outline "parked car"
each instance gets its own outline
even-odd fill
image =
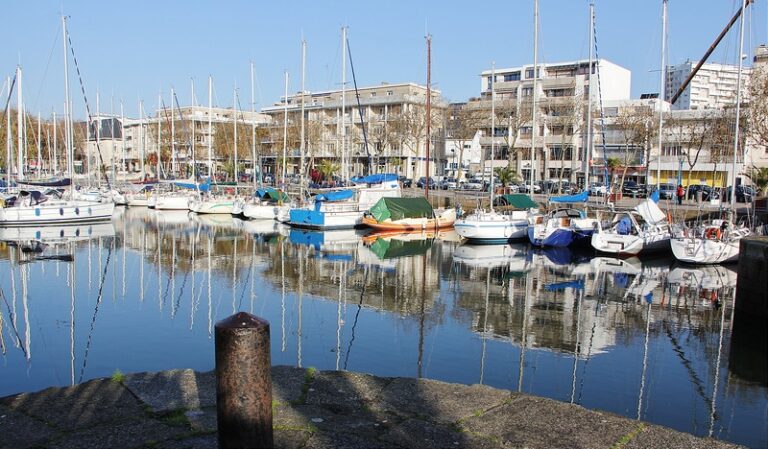
[[[698,200],[698,193],[701,192],[701,201],[708,201],[712,199],[719,199],[720,197],[717,191],[711,187],[707,185],[702,185],[694,184],[687,187],[687,198],[689,199]]]
[[[527,183],[522,183],[518,185],[518,188],[520,193],[531,193],[530,190],[530,185]],[[541,188],[540,184],[534,184],[533,189],[533,193],[541,193]]]
[[[462,184],[462,189],[465,190],[476,190],[478,191],[483,189],[483,182],[479,179],[475,178],[471,178]]]
[[[659,199],[665,199],[672,200],[676,198],[676,190],[677,188],[675,184],[669,183],[663,183],[659,185]],[[654,188],[655,191],[655,185]]]
[[[401,175],[402,176],[398,176],[398,180],[403,188],[408,188],[412,187],[412,180],[406,177]]]
[[[456,189],[456,188],[458,184],[456,179],[452,177],[448,177],[443,179],[438,183],[438,186],[441,190]]]
[[[425,177],[420,177],[416,184],[417,189],[418,188],[424,188],[427,184],[427,178]],[[434,189],[436,187],[436,183],[434,179],[435,178],[429,177],[429,181],[428,181],[430,189]]]
[[[590,196],[603,196],[606,194],[607,190],[606,185],[601,183],[593,182],[592,184],[591,182],[588,188],[588,192]]]
[[[647,191],[645,186],[638,184],[634,181],[629,180],[624,182],[622,189],[622,194],[626,196],[635,197],[635,198],[647,196]]]
[[[752,202],[756,195],[754,189],[750,186],[746,186],[740,185],[736,187],[736,202]],[[720,196],[724,201],[729,202],[731,197],[732,186],[727,186]]]

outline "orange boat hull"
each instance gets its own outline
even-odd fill
[[[428,230],[426,231],[452,228],[454,225],[454,220],[439,221],[432,219],[428,220],[424,225],[405,224],[395,223],[380,223],[371,217],[367,216],[362,219],[362,223],[374,229],[384,231],[393,231],[406,232]]]

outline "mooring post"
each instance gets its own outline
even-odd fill
[[[273,449],[271,368],[269,323],[265,320],[244,312],[240,312],[215,324],[215,349],[217,388],[218,443],[220,449],[233,449],[250,448]]]

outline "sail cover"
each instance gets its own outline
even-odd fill
[[[639,213],[644,220],[648,223],[654,225],[658,224],[666,220],[666,217],[664,213],[652,199],[647,199],[636,206],[634,210]]]
[[[581,192],[581,193],[573,195],[567,195],[549,198],[549,202],[560,203],[582,203],[588,201],[588,192],[586,191]]]
[[[346,190],[333,191],[316,195],[315,198],[315,202],[327,202],[342,201],[347,200],[353,198],[354,194],[353,190],[344,189]]]
[[[520,209],[523,210],[533,208],[539,208],[538,204],[534,201],[528,195],[524,194],[505,194],[500,196],[498,202],[502,205],[506,205],[511,206],[516,209]]]
[[[355,177],[351,178],[351,181],[356,184],[379,184],[384,182],[393,181],[397,181],[398,178],[396,174],[388,173],[381,174],[375,174],[362,177]]]
[[[390,198],[386,197],[381,199],[370,208],[370,213],[377,222],[381,223],[388,219],[395,221],[407,218],[431,218],[435,215],[433,209],[425,197],[407,198]]]

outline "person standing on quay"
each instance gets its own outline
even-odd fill
[[[678,205],[682,205],[683,198],[685,194],[685,192],[682,185],[678,185],[676,193],[678,204]]]

